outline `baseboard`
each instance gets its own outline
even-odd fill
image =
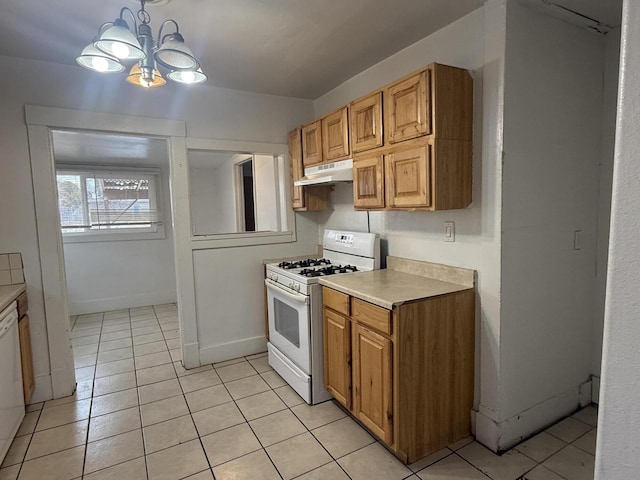
[[[598,376],[592,376],[591,381],[592,379],[591,401],[592,403],[597,404],[599,403],[600,387],[600,377]]]
[[[199,344],[196,342],[192,343],[183,345],[182,358],[182,363],[186,369],[195,368],[199,367],[201,364],[200,357]]]
[[[75,371],[73,367],[68,368],[63,368],[51,371],[52,396],[54,399],[61,398],[72,395],[76,388]]]
[[[574,412],[580,407],[588,405],[591,399],[591,380],[544,401],[501,422],[496,422],[481,411],[475,412],[476,434],[476,439],[492,451],[497,452],[506,451],[527,438]]]
[[[85,300],[78,302],[69,302],[68,307],[70,315],[77,315],[129,308],[141,307],[151,305],[157,305],[176,302],[176,291],[170,292],[153,292],[131,295],[126,295],[114,297],[89,300]]]
[[[224,361],[239,357],[253,354],[263,352],[267,350],[267,341],[264,335],[249,338],[223,344],[219,344],[200,348],[200,363],[203,364],[215,363]]]
[[[35,387],[34,392],[30,400],[30,404],[37,403],[53,399],[53,391],[51,377],[50,373],[45,375],[35,376]]]

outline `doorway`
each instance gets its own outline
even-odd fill
[[[42,387],[46,391],[43,395],[49,398],[59,398],[72,394],[76,386],[74,363],[69,332],[69,314],[64,257],[64,244],[62,239],[57,196],[53,135],[55,131],[67,131],[146,136],[165,139],[169,157],[186,157],[186,150],[184,146],[185,126],[183,122],[105,114],[27,105],[25,109],[32,168],[34,196],[42,278],[43,297],[46,319],[50,369],[50,384]],[[182,315],[179,310],[178,319],[182,325]]]

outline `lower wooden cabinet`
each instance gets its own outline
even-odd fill
[[[423,299],[400,305],[389,310],[323,286],[324,308],[323,322],[325,383],[327,391],[373,434],[382,441],[405,463],[411,463],[471,434],[470,416],[473,402],[475,303],[473,289]],[[348,297],[347,309],[334,299]],[[339,305],[343,313],[333,310]]]
[[[31,342],[29,323],[29,319],[28,315],[24,315],[18,322],[19,341],[20,345],[23,386],[25,404],[28,404],[35,389],[35,380]]]
[[[393,442],[392,366],[392,344],[391,340],[364,327],[357,322],[353,329],[353,351],[352,364],[353,386],[353,412],[356,417],[377,436],[390,446]]]
[[[326,388],[336,400],[349,410],[351,406],[352,393],[351,386],[351,343],[350,320],[342,315],[325,308],[324,313],[324,324],[323,328],[324,350],[331,352],[331,355],[325,357],[324,372]]]

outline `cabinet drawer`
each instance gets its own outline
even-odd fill
[[[391,335],[392,331],[392,326],[391,311],[382,308],[353,297],[351,306],[352,308],[352,318],[360,323],[368,326],[386,334]]]
[[[28,303],[27,294],[28,293],[24,292],[18,296],[17,301],[17,309],[19,318],[21,318],[25,315],[27,314],[28,308]]]
[[[350,316],[349,301],[349,296],[345,294],[332,289],[331,288],[323,287],[323,305],[345,315]]]

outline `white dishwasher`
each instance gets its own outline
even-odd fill
[[[10,306],[4,309],[0,314],[0,463],[4,458],[21,423],[25,413],[22,380],[18,327],[17,303],[13,302]]]

